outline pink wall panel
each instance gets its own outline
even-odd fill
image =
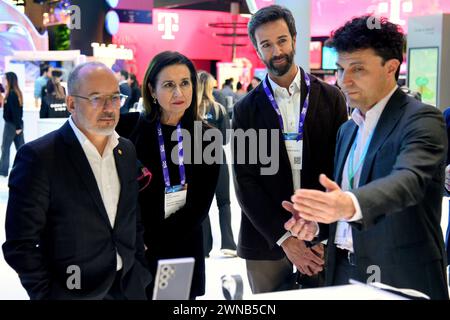
[[[356,0],[312,0],[312,36],[324,36],[329,35],[331,31],[339,27],[353,17],[369,13],[373,13],[379,16],[384,16],[394,23],[400,24],[405,32],[407,32],[407,18],[410,16],[416,16],[436,14],[441,12],[450,13],[450,0]]]
[[[214,28],[209,27],[208,23],[227,22],[232,22],[232,17],[229,13],[206,11],[178,10],[165,10],[153,9],[153,25],[120,23],[119,32],[113,38],[113,42],[124,46],[133,50],[135,54],[135,61],[129,65],[130,70],[138,74],[138,79],[142,79],[148,64],[156,53],[166,50],[178,51],[195,60],[208,60],[231,61],[231,47],[222,46],[221,43],[231,43],[231,39],[217,36],[216,33],[229,33],[232,29]],[[253,67],[263,67],[256,54],[250,41],[246,36],[237,40],[237,43],[247,44],[246,46],[237,48],[236,57],[245,57],[251,60]],[[239,17],[239,22],[248,22],[247,18]],[[246,29],[240,32],[246,33]]]
[[[142,79],[146,68],[154,55],[164,50],[174,50],[179,51],[194,60],[216,60],[227,62],[231,60],[231,48],[222,46],[221,43],[231,43],[231,39],[217,36],[214,34],[230,32],[230,29],[211,28],[207,24],[221,22],[232,22],[232,14],[220,12],[184,10],[153,9],[153,24],[131,24],[121,23],[119,33],[114,37],[113,42],[133,49],[135,53],[135,60],[127,65],[130,71],[137,73],[138,79]],[[407,21],[408,16],[435,14],[441,12],[450,12],[450,0],[312,0],[311,36],[328,36],[334,30],[353,17],[369,13],[388,17],[391,21],[401,24],[406,33]],[[247,57],[252,63],[254,68],[263,68],[264,66],[259,60],[248,37],[238,38],[237,42],[247,46],[237,48],[237,57]],[[151,10],[153,0],[120,0],[118,7],[122,9]],[[257,6],[264,6],[274,1],[257,0]],[[248,18],[239,17],[238,22],[247,22]],[[246,29],[240,30],[245,33]]]

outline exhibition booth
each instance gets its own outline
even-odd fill
[[[156,54],[164,50],[178,51],[191,58],[197,69],[210,72],[217,79],[217,89],[221,89],[224,82],[231,78],[235,83],[240,82],[246,89],[254,76],[265,77],[267,72],[248,37],[246,27],[251,15],[240,13],[238,6],[228,12],[187,8],[181,8],[177,5],[156,7],[153,0],[138,1],[128,0],[102,2],[106,9],[102,12],[99,27],[109,41],[91,42],[91,36],[86,48],[79,49],[70,47],[63,50],[50,50],[48,33],[39,31],[25,14],[21,12],[9,1],[0,0],[0,75],[10,71],[17,74],[24,98],[23,109],[24,134],[25,142],[29,142],[61,127],[67,118],[40,118],[40,110],[35,105],[34,82],[39,75],[39,64],[47,63],[62,71],[63,87],[69,73],[76,65],[88,61],[101,61],[114,70],[123,69],[135,74],[140,84],[149,63]],[[306,36],[298,29],[298,41],[302,38],[309,43],[309,63],[301,66],[329,84],[336,85],[337,53],[326,45],[330,32],[352,17],[368,13],[387,16],[393,22],[400,24],[405,29],[407,44],[404,50],[404,62],[400,70],[400,78],[411,91],[420,93],[422,101],[443,111],[450,106],[450,28],[450,1],[435,1],[433,6],[429,0],[386,0],[364,1],[340,0],[311,0],[311,29]],[[233,268],[225,269],[210,262],[208,280],[215,283],[207,288],[206,299],[257,300],[336,300],[343,299],[366,300],[401,300],[413,297],[427,299],[422,296],[414,296],[414,292],[395,292],[394,288],[369,285],[354,282],[346,286],[286,291],[256,295],[250,294],[249,286],[231,281],[231,287],[225,288],[221,276],[228,275]],[[278,1],[245,1],[251,12]],[[232,208],[237,214],[241,209],[234,196],[234,186],[231,186]],[[448,216],[443,214],[441,224],[442,230],[447,230]],[[3,109],[0,109],[0,138],[3,134]],[[442,204],[443,212],[448,213],[448,198],[444,197]],[[7,198],[6,180],[2,181],[5,189],[0,191],[0,197]],[[12,166],[17,151],[11,147],[10,162]],[[25,293],[18,289],[13,293],[21,299]],[[245,265],[240,265],[236,272],[245,273]],[[179,282],[173,291],[180,294]],[[71,18],[73,12],[60,13]],[[225,149],[230,160],[229,144]],[[4,270],[0,267],[0,277]],[[247,281],[245,276],[240,281]],[[226,294],[225,290],[232,290]]]

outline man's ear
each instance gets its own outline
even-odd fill
[[[394,78],[397,71],[400,66],[400,61],[396,59],[391,59],[386,62],[387,68],[388,73],[394,75]]]
[[[75,111],[74,97],[72,96],[66,96],[66,100],[65,100],[66,102],[68,113],[69,111],[72,115]]]

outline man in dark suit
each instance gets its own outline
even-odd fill
[[[31,299],[146,299],[145,289],[152,279],[145,263],[143,238],[137,202],[138,192],[137,182],[136,153],[131,142],[118,136],[114,129],[118,122],[121,99],[118,83],[112,71],[101,63],[91,62],[75,67],[68,79],[69,94],[65,100],[72,117],[59,129],[23,146],[18,152],[9,181],[10,190],[6,216],[6,241],[3,246],[5,260],[18,274]]]
[[[445,269],[446,263],[442,231],[440,227],[443,177],[447,146],[443,117],[439,110],[406,95],[396,84],[402,59],[403,35],[398,26],[387,21],[370,16],[363,16],[350,21],[333,33],[330,45],[338,51],[338,81],[351,106],[356,108],[352,115],[352,119],[342,126],[339,132],[336,150],[334,182],[324,175],[320,175],[320,182],[328,192],[300,189],[293,195],[295,217],[287,222],[285,227],[301,239],[311,240],[317,230],[316,222],[329,224],[329,229],[320,226],[319,238],[328,237],[326,280],[327,285],[347,284],[350,278],[365,282],[379,282],[400,288],[411,288],[424,293],[433,299],[448,299]]]
[[[311,249],[284,230],[283,224],[290,215],[282,206],[282,201],[289,199],[294,190],[301,186],[322,189],[316,178],[322,172],[332,173],[336,134],[338,129],[347,119],[346,108],[344,98],[337,88],[331,86],[306,73],[294,63],[296,32],[294,19],[291,12],[285,8],[276,5],[260,9],[252,18],[248,26],[250,36],[257,53],[268,69],[268,75],[263,82],[238,102],[234,107],[233,129],[237,131],[234,137],[234,175],[236,194],[242,210],[242,215],[238,248],[238,255],[246,260],[247,273],[253,293],[267,292],[297,288],[293,265],[303,274],[302,280],[306,280],[322,271],[323,261],[322,257],[323,247],[319,245]],[[256,130],[255,141],[238,142],[239,128],[250,134]],[[250,159],[266,152],[273,159],[269,164],[261,157],[254,163]],[[247,154],[245,162],[238,160]]]

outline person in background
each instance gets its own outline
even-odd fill
[[[142,115],[134,112],[122,117],[117,129],[119,134],[129,138],[135,145],[138,159],[152,174],[152,181],[148,187],[139,193],[139,200],[145,232],[144,240],[147,247],[146,256],[152,271],[156,272],[157,260],[169,258],[194,257],[195,263],[190,296],[191,300],[205,293],[205,265],[202,224],[209,211],[217,183],[219,168],[217,163],[207,164],[203,161],[197,163],[193,161],[193,153],[200,151],[203,156],[206,147],[211,147],[212,142],[203,141],[199,144],[197,139],[194,139],[194,127],[199,125],[200,134],[213,129],[201,122],[198,112],[197,95],[197,73],[191,60],[178,52],[164,51],[154,57],[147,68],[142,86],[143,100],[145,111]],[[153,286],[149,286],[148,294],[151,298]],[[189,132],[191,139],[185,135],[181,131]],[[187,154],[191,155],[189,161],[185,158]]]
[[[213,90],[213,96],[216,102],[218,102],[220,104],[225,107],[227,104],[227,100],[224,94],[219,90],[215,87]]]
[[[0,84],[0,108],[3,108],[4,102],[4,98],[5,90],[1,82]]]
[[[249,92],[253,89],[257,87],[261,81],[261,79],[255,76],[254,76],[251,81],[247,88],[247,92]]]
[[[233,107],[235,103],[238,99],[233,87],[233,78],[229,78],[227,79],[226,79],[222,87],[221,92],[225,97],[227,102],[226,105],[224,105],[227,110],[230,117],[231,118],[232,117]]]
[[[130,72],[128,80],[128,85],[130,86],[131,90],[131,95],[129,101],[130,108],[134,108],[136,102],[137,103],[138,103],[140,98],[141,98],[141,89],[136,77],[136,75]]]
[[[232,104],[235,105],[233,104],[237,101],[237,97],[233,87],[233,78],[229,78],[227,79],[226,79],[222,87],[221,93],[222,92],[226,97],[231,97],[232,99]]]
[[[131,142],[118,136],[115,130],[120,114],[121,99],[118,83],[111,70],[100,62],[88,62],[76,66],[69,75],[67,103],[71,116],[61,128],[25,145],[18,151],[9,181],[9,196],[5,222],[6,241],[3,245],[3,251],[6,262],[17,272],[23,286],[32,300],[67,300],[71,299],[102,300],[146,300],[146,287],[152,279],[144,258],[143,228],[140,222],[138,201],[137,164],[135,149]]]
[[[224,106],[216,102],[212,94],[215,80],[212,75],[202,70],[198,75],[199,82],[198,89],[199,113],[202,119],[212,126],[220,130],[223,140],[223,146],[229,142],[229,134],[226,129],[230,129],[230,121]],[[236,247],[231,226],[230,190],[229,185],[230,184],[229,173],[225,152],[223,152],[223,160],[220,165],[220,169],[218,181],[215,191],[216,200],[219,213],[219,217],[221,236],[221,250],[222,254],[233,257],[236,256]],[[204,244],[205,256],[209,256],[213,243],[209,216],[208,215],[203,224]]]
[[[65,100],[66,98],[66,92],[65,88],[61,84],[62,71],[53,69],[52,72],[52,76],[47,83],[43,95],[40,112],[40,118],[66,118],[70,116]]]
[[[17,75],[12,72],[6,72],[2,80],[6,92],[4,105],[3,116],[5,122],[3,132],[3,136],[1,149],[0,168],[0,175],[5,177],[8,176],[10,159],[10,148],[13,141],[17,151],[24,144],[23,123],[23,95],[21,89],[19,88]]]
[[[236,89],[236,95],[237,101],[241,99],[241,98],[247,94],[247,91],[243,89],[243,86],[241,82],[238,82],[236,87],[237,91]]]
[[[130,101],[132,93],[131,87],[130,86],[128,82],[129,77],[129,73],[125,70],[121,70],[116,72],[115,73],[116,77],[119,82],[120,93],[126,97],[125,103],[123,105],[120,110],[120,114],[125,114],[129,112],[129,110],[132,106],[130,105]]]
[[[41,105],[42,95],[43,90],[46,86],[48,81],[51,77],[52,76],[51,74],[52,70],[50,66],[46,64],[43,64],[40,68],[40,76],[35,80],[34,89],[35,106],[37,109]]]

